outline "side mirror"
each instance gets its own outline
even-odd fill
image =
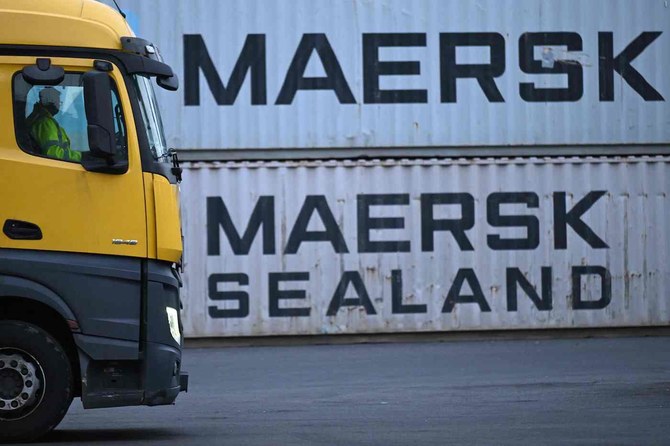
[[[179,86],[178,78],[176,74],[172,74],[174,75],[168,77],[164,76],[157,76],[156,81],[159,86],[169,91],[177,91]]]
[[[64,68],[56,66],[51,66],[51,60],[47,58],[36,58],[36,65],[27,66],[22,69],[22,74],[25,81],[32,85],[44,85],[51,86],[56,85],[62,82],[64,78]]]
[[[102,71],[93,70],[88,72],[83,75],[83,83],[85,106],[85,112],[88,124],[87,130],[90,154],[97,158],[105,158],[111,165],[116,149],[113,115],[111,83],[108,74]]]

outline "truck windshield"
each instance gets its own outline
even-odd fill
[[[158,105],[150,79],[143,76],[135,75],[133,77],[137,88],[141,112],[144,125],[150,148],[155,160],[160,161],[168,161],[168,149],[165,138]]]

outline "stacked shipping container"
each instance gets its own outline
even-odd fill
[[[669,324],[670,244],[665,226],[670,216],[670,78],[666,72],[670,50],[670,9],[664,0],[374,0],[143,1],[121,2],[138,34],[154,40],[182,79],[181,94],[161,97],[168,140],[188,161],[183,188],[186,247],[185,332],[191,336],[220,336],[659,325]]]

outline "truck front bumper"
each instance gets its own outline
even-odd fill
[[[99,355],[90,355],[90,344],[86,345],[86,350],[80,349],[79,353],[82,379],[82,402],[85,408],[95,408],[146,405],[151,406],[173,404],[179,393],[188,389],[188,373],[181,371],[181,349],[168,345],[149,342],[145,344],[143,358],[135,360],[121,358],[121,354],[114,359],[109,359],[109,350]],[[111,345],[119,344],[117,340],[102,338],[96,338],[97,347],[102,347],[108,340]],[[78,338],[85,338],[79,334]]]
[[[174,403],[179,393],[188,391],[188,372],[180,372],[179,379],[180,386],[166,389],[162,389],[157,391],[145,392],[143,405],[151,406],[164,405],[168,405]]]

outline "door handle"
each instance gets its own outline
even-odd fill
[[[43,238],[41,230],[36,224],[18,220],[9,219],[5,221],[3,228],[3,233],[12,240],[40,240]]]

